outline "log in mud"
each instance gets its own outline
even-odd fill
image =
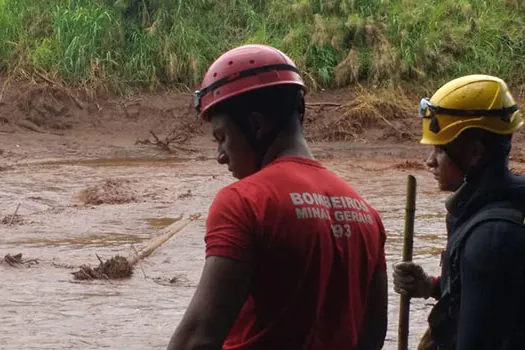
[[[141,260],[149,256],[158,248],[176,234],[186,227],[189,223],[198,219],[201,214],[195,214],[186,219],[174,223],[167,227],[162,234],[153,240],[145,247],[132,256],[128,258],[123,257],[118,255],[108,260],[104,261],[97,255],[100,264],[95,269],[87,265],[81,266],[80,270],[72,273],[76,280],[113,279],[120,279],[132,277],[134,266]]]

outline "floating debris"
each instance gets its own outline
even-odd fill
[[[132,185],[130,181],[126,179],[107,179],[103,183],[88,187],[80,192],[79,199],[86,205],[117,204],[122,204],[136,202],[140,201],[140,197],[132,187]]]
[[[6,225],[18,225],[23,224],[24,221],[22,216],[17,214],[13,214],[15,215],[8,215],[4,217],[1,221],[1,224]]]
[[[191,216],[188,218],[174,223],[162,230],[162,234],[154,239],[144,248],[136,252],[136,254],[126,258],[118,255],[106,261],[104,261],[97,255],[99,262],[99,266],[92,268],[87,265],[82,265],[79,271],[73,272],[72,274],[76,280],[112,279],[120,279],[132,277],[134,267],[140,260],[145,258],[152,254],[155,250],[184,228],[191,222],[197,220],[201,215],[200,213]]]
[[[8,215],[3,218],[1,222],[2,224],[7,225],[20,224],[24,221],[23,220],[21,216],[17,214],[21,204],[19,203],[16,208],[13,214],[12,215]]]
[[[11,266],[12,267],[19,267],[21,266],[30,267],[33,265],[39,264],[39,261],[36,259],[23,259],[22,254],[23,253],[17,253],[19,254],[13,255],[9,254],[5,255],[2,261],[3,262]]]
[[[187,192],[183,193],[178,195],[178,199],[183,199],[188,198],[193,196],[192,192],[190,191],[192,190],[187,190]]]
[[[97,258],[99,259],[100,263],[98,267],[92,268],[86,265],[81,266],[79,271],[72,273],[75,279],[80,280],[107,279],[119,279],[131,277],[133,273],[133,267],[126,258],[118,255],[106,261],[102,261],[97,254]]]

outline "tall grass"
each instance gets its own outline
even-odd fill
[[[452,77],[473,73],[487,73],[501,76],[514,84],[525,84],[525,10],[521,1],[509,0],[194,0],[25,0],[0,0],[0,71],[13,75],[37,70],[51,73],[74,85],[95,86],[99,85],[114,88],[155,88],[159,86],[195,86],[199,83],[208,65],[224,51],[244,43],[264,43],[276,46],[290,55],[304,72],[306,81],[313,87],[334,87],[362,83],[381,86],[403,83],[434,86]]]

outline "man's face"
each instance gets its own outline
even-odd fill
[[[217,162],[220,164],[227,164],[229,170],[236,179],[241,179],[250,175],[258,171],[257,158],[255,152],[245,136],[238,127],[231,119],[224,115],[216,115],[211,118],[213,135],[217,143]]]
[[[430,169],[435,178],[438,182],[440,190],[454,192],[463,184],[464,174],[450,158],[442,146],[434,146],[434,147],[426,162],[426,164]]]

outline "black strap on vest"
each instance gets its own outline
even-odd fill
[[[490,221],[504,221],[519,225],[525,225],[524,218],[525,214],[517,209],[509,207],[495,207],[497,208],[482,209],[466,222],[458,229],[456,231],[448,245],[447,249],[449,253],[449,262],[447,278],[444,285],[443,294],[448,293],[453,295],[457,293],[451,293],[453,287],[457,286],[459,281],[459,265],[461,252],[464,247],[467,240],[476,227],[483,223]]]
[[[486,207],[481,209],[468,220],[456,229],[447,246],[448,262],[446,269],[446,276],[442,290],[442,295],[438,302],[433,308],[428,318],[432,339],[437,346],[436,349],[445,350],[451,350],[456,348],[457,332],[458,327],[461,289],[460,270],[461,253],[469,237],[480,224],[491,221],[502,221],[511,223],[515,225],[524,226],[524,218],[525,214],[516,209],[508,206],[508,202],[503,201],[499,203],[491,203],[490,205],[498,204],[498,207]]]

